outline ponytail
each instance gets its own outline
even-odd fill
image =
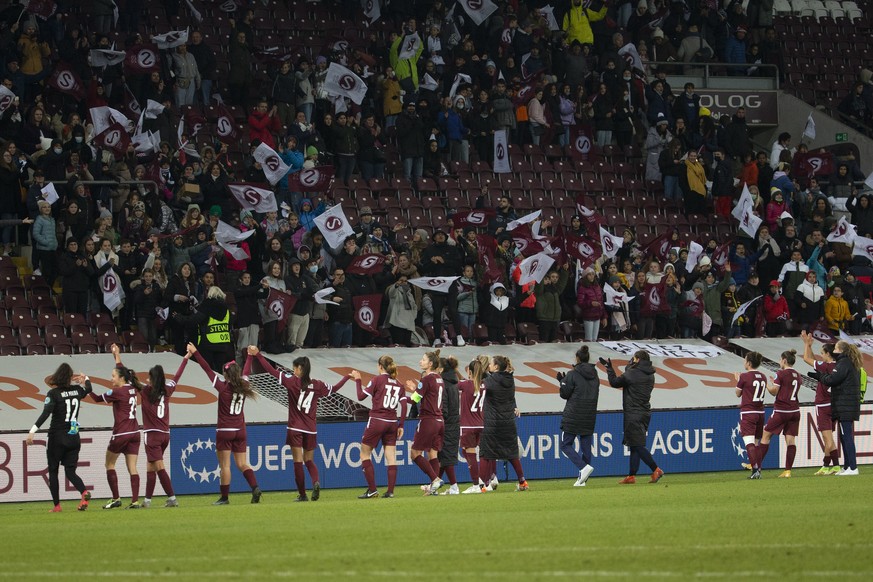
[[[391,356],[384,355],[378,359],[378,365],[382,367],[391,379],[396,379],[397,375],[397,368],[396,364]]]
[[[430,352],[426,352],[424,356],[427,358],[431,365],[431,370],[435,370],[439,368],[440,364],[440,349],[436,349],[435,351]]]
[[[125,382],[133,387],[136,391],[141,392],[143,387],[137,376],[135,371],[130,368],[123,367],[118,369],[121,375]]]
[[[512,373],[514,370],[510,358],[502,355],[498,355],[493,357],[493,361],[497,366],[499,371],[504,372]]]
[[[853,367],[858,371],[863,370],[863,361],[861,353],[856,346],[845,341],[838,342],[836,347],[847,357],[851,360]],[[863,385],[861,390],[864,390]]]
[[[794,366],[796,359],[796,350],[788,350],[781,353],[781,358],[787,362],[789,366]]]
[[[242,394],[247,398],[256,398],[257,395],[251,387],[249,381],[242,377],[240,366],[237,363],[233,362],[225,366],[224,373],[225,379],[232,389],[235,394]]]
[[[293,360],[292,366],[295,368],[299,366],[301,369],[301,374],[300,379],[301,383],[304,388],[310,384],[311,364],[309,358],[304,356],[305,357],[299,357]]]
[[[149,371],[149,381],[151,388],[149,395],[149,401],[153,404],[157,404],[162,397],[166,395],[166,382],[164,368],[160,365],[155,365]]]
[[[580,348],[576,351],[575,356],[577,360],[577,363],[588,363],[590,358],[589,354],[589,350],[588,346],[583,344]]]
[[[474,392],[477,396],[480,392],[480,388],[484,378],[485,370],[481,360],[477,358],[471,362],[468,367],[474,387]]]

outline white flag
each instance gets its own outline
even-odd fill
[[[361,4],[365,15],[369,19],[369,23],[371,24],[378,20],[381,16],[380,0],[362,0]]]
[[[623,237],[611,234],[601,226],[599,227],[603,254],[607,259],[611,259],[615,257],[617,253],[623,245]]]
[[[13,104],[16,97],[14,93],[6,87],[4,85],[0,85],[0,114],[6,111]]]
[[[260,213],[264,213],[278,210],[276,199],[273,191],[246,184],[228,184],[228,188],[239,203],[242,208]]]
[[[425,74],[420,84],[420,88],[427,90],[434,91],[438,89],[438,83],[429,73],[425,73]]]
[[[854,241],[857,236],[857,228],[847,220],[845,216],[841,216],[839,220],[832,231],[827,237],[827,242],[838,242],[850,244]]]
[[[89,112],[93,126],[93,136],[101,135],[113,122],[119,123],[123,128],[129,129],[131,122],[124,114],[117,110],[107,106],[90,108]]]
[[[117,51],[106,49],[91,49],[89,54],[90,60],[90,65],[93,67],[98,67],[113,66],[123,62],[126,56],[126,52],[122,51]]]
[[[454,78],[453,83],[450,89],[449,96],[450,98],[454,98],[461,83],[471,84],[472,80],[471,76],[461,73],[457,73]]]
[[[713,322],[710,315],[704,311],[702,315],[702,335],[704,336],[708,335],[712,327]]]
[[[700,244],[692,240],[689,245],[685,269],[690,274],[697,265],[700,258],[703,253],[704,249]]]
[[[414,58],[422,46],[422,40],[418,34],[419,33],[414,33],[405,36],[399,48],[398,58],[402,60]]]
[[[246,260],[250,258],[250,254],[244,249],[236,245],[230,243],[222,242],[218,242],[218,244],[221,248],[227,252],[236,260]]]
[[[547,5],[539,10],[539,15],[546,19],[548,26],[550,31],[556,31],[560,30],[558,23],[554,14],[554,9],[551,5]]]
[[[495,132],[494,137],[493,168],[494,173],[510,173],[511,169],[509,159],[509,154],[507,136],[507,130],[503,129]]]
[[[324,83],[324,88],[329,95],[336,95],[348,97],[357,104],[360,105],[366,95],[367,89],[366,83],[352,71],[345,67],[336,63],[331,63],[327,72]]]
[[[746,206],[753,207],[753,200],[750,192],[748,188],[748,185],[744,184],[742,194],[732,212],[732,216],[739,221],[742,221]]]
[[[187,43],[189,34],[188,28],[187,30],[176,31],[172,31],[164,34],[151,36],[151,40],[156,44],[159,49],[167,49],[176,47]]]
[[[760,295],[740,305],[735,313],[734,313],[731,324],[731,327],[736,324],[737,320],[742,317],[749,307],[758,300],[764,296]]]
[[[58,201],[59,196],[53,183],[49,182],[41,189],[41,193],[45,195],[44,200],[52,204]]]
[[[162,104],[150,99],[147,100],[147,104],[146,108],[143,113],[144,113],[146,119],[155,119],[163,112],[165,108]]]
[[[103,294],[104,305],[112,312],[116,312],[124,303],[124,295],[119,277],[112,268],[111,268],[100,277],[100,284]]]
[[[231,243],[235,244],[243,241],[251,237],[255,232],[255,230],[249,230],[244,232],[220,220],[219,219],[215,232],[215,237],[217,242]]]
[[[546,253],[542,252],[524,259],[519,265],[520,272],[519,285],[524,285],[533,282],[540,283],[556,260]]]
[[[482,24],[489,16],[497,10],[497,6],[490,0],[458,0],[471,19],[477,26]]]
[[[261,164],[264,173],[271,185],[276,185],[288,172],[290,168],[279,156],[274,150],[264,143],[261,143],[256,149],[253,154],[254,159]]]
[[[539,210],[507,223],[505,231],[510,232],[514,230],[520,226],[526,224],[536,221],[541,215],[542,211]]]
[[[194,6],[191,0],[185,0],[192,15],[198,23],[202,21],[202,14]]]
[[[452,277],[420,277],[408,280],[409,283],[422,289],[432,291],[444,293],[448,293],[451,286],[460,276],[454,276]]]
[[[873,190],[873,173],[871,173],[865,180],[864,185]]]
[[[318,291],[314,294],[314,298],[317,304],[325,304],[340,305],[336,302],[326,298],[336,291],[333,287],[328,287]]]
[[[605,304],[618,307],[623,304],[627,304],[638,296],[628,296],[626,292],[620,291],[622,292],[616,291],[611,285],[604,283],[603,289],[605,296]]]
[[[342,246],[346,238],[354,234],[354,230],[349,222],[342,209],[341,205],[337,204],[326,211],[314,219],[315,224],[323,235],[329,247],[335,249]]]
[[[811,112],[810,112],[804,129],[801,137],[808,137],[813,141],[816,137],[816,127]]]
[[[628,43],[618,50],[618,53],[625,61],[631,69],[643,71],[644,67],[636,46],[632,43]]]
[[[752,206],[747,205],[740,221],[739,228],[745,232],[751,237],[754,238],[757,236],[757,232],[762,222],[762,219],[753,213]]]
[[[873,261],[873,239],[858,235],[854,240],[854,244],[852,252],[853,256],[859,256],[866,257],[868,260]]]

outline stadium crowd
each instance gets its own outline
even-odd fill
[[[517,335],[549,343],[567,335],[587,339],[780,335],[818,327],[857,334],[870,325],[871,260],[827,236],[843,217],[863,236],[873,236],[872,197],[857,184],[864,176],[854,159],[840,160],[828,180],[794,174],[792,136],[783,133],[769,151],[754,151],[743,109],[717,119],[701,103],[692,83],[673,89],[668,77],[714,61],[750,66],[725,70],[734,75],[758,75],[762,64],[780,65],[780,44],[765,2],[743,3],[573,0],[543,13],[544,2],[500,2],[479,26],[473,7],[449,2],[395,2],[381,8],[381,26],[361,45],[338,40],[294,54],[286,47],[265,51],[255,13],[292,14],[294,9],[277,2],[161,3],[162,21],[189,24],[188,42],[160,50],[153,67],[129,57],[156,39],[137,3],[105,1],[31,2],[27,13],[17,4],[0,13],[0,63],[5,91],[0,116],[0,218],[14,221],[2,231],[5,255],[15,254],[15,219],[32,218],[33,266],[49,285],[60,283],[65,313],[111,311],[121,331],[136,325],[151,346],[170,342],[181,355],[197,330],[231,318],[240,360],[251,343],[273,353],[302,347],[488,341],[500,344]],[[600,249],[603,218],[580,202],[561,225],[544,219],[517,226],[513,197],[477,190],[474,207],[489,211],[489,222],[478,227],[456,224],[460,213],[439,224],[390,221],[384,209],[360,205],[352,222],[355,233],[331,249],[314,220],[336,203],[335,190],[294,191],[293,173],[333,165],[336,186],[404,180],[414,190],[423,178],[441,178],[492,158],[494,133],[506,129],[511,148],[566,146],[581,132],[591,136],[596,152],[611,150],[641,162],[654,204],[674,207],[689,217],[716,214],[726,219],[746,186],[761,225],[753,234],[738,229],[728,238],[704,237],[700,254],[679,231],[665,225],[655,242],[638,240],[633,223],[615,234],[624,240],[617,252],[581,259],[568,250],[572,239]],[[117,152],[95,128],[94,110],[109,106],[127,116],[127,148]],[[330,65],[339,63],[367,81],[367,92],[360,104],[325,87]],[[238,181],[274,190],[277,211],[261,213],[242,208],[227,186]],[[554,254],[555,266],[540,280],[519,285],[522,261],[536,245]],[[275,150],[290,170],[272,188],[253,151],[262,143]],[[117,272],[126,300],[109,310],[97,282],[110,269]],[[355,317],[355,297],[382,296],[375,332]],[[215,240],[222,221],[248,235],[242,259]],[[207,123],[208,111],[228,111],[242,124],[229,135]],[[266,305],[271,290],[296,296],[296,304],[280,319]],[[427,291],[409,282],[419,277],[459,277],[446,292]],[[365,275],[353,263],[362,255],[379,255],[383,267]],[[314,3],[319,6],[361,14],[358,1]],[[199,27],[194,10],[217,26]],[[628,299],[611,302],[604,286]],[[738,308],[762,296],[734,322]],[[46,194],[45,184],[54,183],[58,198]],[[231,335],[218,342],[230,351]],[[326,300],[317,291],[333,288]]]

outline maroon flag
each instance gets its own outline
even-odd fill
[[[124,157],[131,142],[130,137],[126,129],[117,122],[113,122],[108,128],[94,138],[94,145],[112,150],[117,157]]]
[[[357,257],[352,261],[346,269],[346,272],[361,275],[374,275],[382,271],[385,261],[383,256],[376,254],[365,254]]]
[[[86,97],[86,92],[83,84],[78,76],[68,64],[61,62],[55,68],[47,82],[49,86],[77,100],[82,100]]]
[[[836,171],[833,153],[825,151],[816,151],[803,154],[799,153],[792,158],[792,166],[791,175],[798,177],[829,176]]]
[[[575,204],[576,211],[579,215],[588,232],[596,233],[599,237],[599,231],[598,226],[605,224],[605,220],[599,213],[592,209],[588,208],[585,204],[585,200],[584,195],[579,194],[576,199]]]
[[[51,0],[31,0],[27,5],[27,12],[36,15],[46,22],[56,11],[57,7],[55,2]]]
[[[355,321],[360,328],[375,334],[379,334],[378,325],[380,314],[382,295],[380,294],[353,296],[353,303],[355,311]]]
[[[285,329],[288,319],[297,301],[297,297],[293,295],[271,288],[265,303],[265,310],[277,317],[277,332],[281,332]]]
[[[483,235],[476,236],[476,242],[479,262],[483,267],[483,283],[488,284],[500,281],[502,273],[500,267],[495,258],[496,240],[492,235]]]
[[[289,190],[293,192],[298,192],[327,191],[334,179],[335,169],[333,166],[318,166],[318,167],[306,169],[288,175]]]
[[[153,44],[140,44],[130,47],[126,52],[126,56],[124,62],[124,69],[132,73],[139,74],[149,73],[153,71],[160,70],[160,62],[159,49]]]
[[[536,93],[535,88],[531,85],[526,85],[519,90],[513,98],[514,105],[519,106],[527,105],[530,100],[534,97]]]
[[[233,115],[229,109],[222,104],[217,107],[218,116],[216,122],[216,133],[220,140],[225,143],[232,143],[238,139],[238,134],[237,129]]]
[[[593,144],[593,141],[590,136],[590,131],[586,128],[582,126],[578,126],[574,137],[571,134],[571,143],[569,144],[571,156],[575,159],[580,160],[587,160]]]
[[[207,121],[203,115],[192,109],[189,109],[185,114],[185,124],[189,134],[189,137],[196,137],[200,131],[206,127]]]
[[[125,82],[124,87],[123,104],[121,109],[124,109],[130,119],[138,119],[142,113],[142,109],[138,101],[133,93]]]
[[[496,210],[492,208],[481,208],[463,212],[452,213],[448,218],[453,221],[454,228],[460,228],[471,227],[476,228],[486,226],[492,218],[496,217]]]
[[[589,238],[584,236],[579,236],[567,233],[563,238],[564,251],[568,256],[579,260],[582,269],[588,268],[602,255],[601,245]]]
[[[653,239],[645,248],[645,252],[647,256],[655,258],[662,262],[667,260],[672,246],[671,235],[672,237],[672,230]]]
[[[712,255],[712,264],[717,267],[719,272],[722,272],[729,261],[730,253],[730,249],[733,241],[728,241],[718,246],[717,246]]]
[[[667,301],[667,293],[666,284],[662,279],[662,282],[657,284],[646,284],[641,298],[642,302],[640,306],[641,314],[645,316],[653,316],[660,313],[669,312],[670,307]]]
[[[810,328],[810,332],[815,339],[823,343],[828,343],[833,344],[838,342],[838,338],[833,335],[833,331],[829,329],[827,325],[824,321],[820,321]]]
[[[682,307],[688,310],[689,314],[694,317],[701,317],[704,312],[704,306],[702,298],[700,299],[687,300],[682,303]]]
[[[543,252],[546,246],[547,240],[534,238],[530,225],[526,223],[518,226],[508,233],[512,238],[516,246],[522,256],[527,257]]]

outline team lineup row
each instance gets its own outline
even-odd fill
[[[214,505],[229,504],[231,457],[252,489],[251,503],[258,503],[262,494],[248,461],[244,401],[256,396],[247,379],[255,360],[288,391],[288,419],[286,443],[292,450],[298,501],[307,501],[304,466],[311,476],[313,502],[320,498],[320,480],[314,457],[317,440],[316,416],[319,399],[340,390],[347,381],[354,379],[358,400],[371,399],[372,405],[361,445],[361,463],[368,488],[360,499],[379,497],[371,455],[381,442],[387,466],[387,489],[383,497],[393,497],[397,475],[396,442],[402,437],[410,399],[417,405],[420,420],[412,442],[411,458],[430,481],[421,488],[426,495],[436,495],[447,479],[450,485],[445,494],[461,494],[455,472],[459,445],[469,465],[471,484],[463,493],[484,493],[497,488],[496,460],[508,459],[517,474],[517,491],[528,491],[517,444],[515,386],[511,361],[503,356],[479,356],[465,367],[466,377],[461,379],[455,357],[440,357],[440,350],[425,353],[420,362],[421,380],[400,385],[394,360],[386,354],[377,361],[377,375],[364,387],[358,370],[351,372],[334,385],[310,377],[311,365],[307,356],[294,359],[291,372],[278,371],[251,345],[243,368],[231,360],[218,375],[192,343],[175,375],[167,378],[161,365],[150,368],[148,383],[141,383],[133,370],[122,365],[118,347],[112,346],[115,361],[110,390],[96,396],[88,378],[63,363],[48,381],[50,388],[43,410],[26,441],[31,445],[38,428],[51,416],[47,447],[50,488],[54,512],[60,511],[58,473],[63,464],[68,479],[82,495],[77,509],[87,509],[91,495],[75,472],[80,448],[78,416],[79,402],[86,397],[113,405],[114,425],[104,464],[112,497],[103,508],[121,507],[115,464],[123,453],[130,478],[132,497],[129,508],[149,507],[158,479],[167,495],[166,507],[178,506],[163,459],[170,437],[170,399],[190,357],[200,364],[218,394],[217,449],[220,471],[220,497]],[[740,427],[752,470],[751,479],[757,479],[773,435],[784,434],[787,446],[786,465],[780,477],[791,477],[800,417],[798,392],[802,384],[800,374],[794,368],[796,351],[784,352],[772,383],[758,370],[764,358],[754,351],[745,357],[745,372],[737,374],[736,396],[740,398]],[[856,347],[844,342],[823,345],[819,361],[812,353],[813,337],[804,333],[804,360],[816,370],[808,374],[818,380],[815,402],[824,451],[822,474],[858,475],[852,425],[860,415],[861,357]],[[567,400],[561,423],[561,450],[580,471],[573,486],[584,487],[592,472],[591,452],[600,386],[597,368],[589,360],[588,346],[583,344],[576,353],[576,363],[568,373],[558,373],[561,397]],[[656,371],[647,351],[639,350],[619,376],[608,359],[600,359],[611,387],[623,389],[623,443],[630,450],[629,473],[620,483],[634,484],[641,460],[653,471],[649,483],[657,483],[664,474],[645,447]],[[147,476],[144,501],[139,503],[140,481],[136,465],[141,443],[146,446]],[[764,396],[768,392],[776,397],[773,416],[764,424]],[[832,430],[839,423],[844,462],[841,468]],[[135,416],[139,396],[143,420],[141,429]]]

